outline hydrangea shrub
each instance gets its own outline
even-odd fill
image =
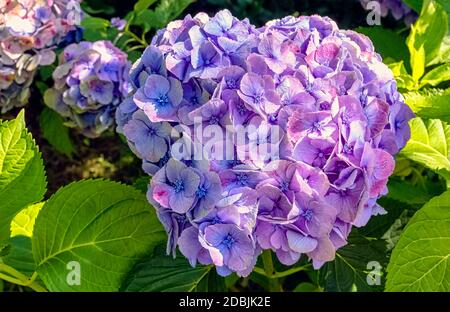
[[[419,15],[402,0],[376,0],[379,4],[380,12],[378,12],[382,17],[386,17],[390,14],[397,20],[404,20],[405,24],[409,25],[415,22]],[[359,0],[364,8],[367,9],[369,8],[369,3],[374,1],[372,0]]]
[[[29,89],[38,65],[49,65],[55,61],[55,48],[75,31],[81,20],[82,14],[79,4],[81,0],[0,0],[0,104],[2,113],[7,111],[14,107],[20,107],[27,103],[29,95]]]
[[[59,65],[53,73],[54,86],[46,91],[45,98],[45,103],[65,118],[67,126],[76,128],[87,137],[94,138],[113,126],[115,110],[127,95],[129,91],[128,74],[131,65],[127,59],[127,55],[108,41],[99,41],[95,42],[81,42],[77,44],[72,44],[66,47],[60,56]]]
[[[373,215],[386,213],[376,200],[387,192],[386,183],[395,166],[394,155],[403,148],[410,135],[408,121],[413,115],[398,92],[392,73],[382,62],[368,37],[352,31],[340,30],[332,19],[316,16],[289,17],[269,22],[259,30],[247,21],[235,18],[225,9],[211,18],[202,13],[173,22],[158,33],[129,73],[134,92],[118,107],[116,117],[119,131],[125,135],[131,148],[143,161],[143,169],[153,176],[148,191],[148,196],[168,234],[167,252],[175,254],[177,246],[191,264],[214,264],[221,276],[234,272],[243,277],[251,272],[261,251],[269,249],[275,252],[281,263],[293,266],[304,253],[317,268],[334,259],[336,250],[344,245],[353,226],[363,227]],[[223,130],[224,136],[208,145],[208,126]],[[260,147],[264,150],[255,157],[252,152]],[[239,139],[240,129],[246,129],[243,139]],[[225,157],[217,152],[227,150]]]

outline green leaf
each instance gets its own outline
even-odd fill
[[[396,80],[399,89],[412,90],[416,89],[416,83],[411,75],[409,75],[404,65],[404,61],[399,61],[401,62],[397,62],[388,64],[388,66],[392,71]]]
[[[43,137],[59,152],[71,158],[75,152],[75,148],[70,137],[69,128],[64,125],[64,122],[60,115],[53,110],[47,107],[45,107],[40,116],[39,122]]]
[[[31,276],[35,270],[35,263],[33,257],[31,243],[31,238],[24,236],[18,236],[8,239],[7,243],[10,247],[10,252],[5,256],[0,258],[3,263],[7,265],[12,267],[22,273],[28,276]]]
[[[432,119],[425,122],[420,118],[418,117],[410,120],[411,132],[411,138],[404,149],[402,150],[401,155],[418,163],[425,167],[435,171],[447,180],[450,180],[450,160],[449,156],[450,138],[450,126],[438,119]]]
[[[105,29],[109,27],[111,25],[110,21],[102,18],[88,16],[84,18],[81,23],[81,26],[86,29],[97,30]]]
[[[390,198],[381,198],[378,202],[388,213],[383,215],[378,215],[371,218],[367,225],[357,230],[359,233],[367,237],[377,238],[381,238],[391,227],[401,215],[404,211],[411,208],[409,205]]]
[[[139,190],[145,194],[147,193],[149,184],[151,179],[149,176],[143,176],[138,178],[134,181],[133,186],[135,189]]]
[[[446,63],[450,62],[450,36],[446,35],[448,36],[445,36],[442,42],[438,53],[434,60],[429,63],[429,65],[434,65],[442,63]]]
[[[180,256],[175,259],[165,256],[157,256],[149,259],[136,265],[130,273],[122,286],[121,291],[140,292],[191,292],[196,290],[201,281],[207,277],[213,266],[199,266],[192,268],[186,259]]]
[[[421,85],[424,86],[428,84],[432,86],[436,86],[443,82],[450,80],[450,63],[449,63],[438,66],[430,71],[423,77],[421,81]]]
[[[348,245],[337,250],[335,260],[327,263],[320,269],[319,274],[320,285],[324,287],[325,291],[341,292],[356,291],[360,292],[369,291],[382,291],[383,275],[380,279],[380,285],[370,285],[367,281],[369,272],[374,269],[370,266],[375,262],[381,267],[380,275],[386,262],[386,256],[385,243],[380,240],[370,240],[359,235],[354,230],[351,235]]]
[[[206,276],[202,279],[200,281],[195,289],[196,292],[225,292],[227,289],[225,282],[225,278],[218,275],[215,269],[211,269]]]
[[[406,204],[411,205],[422,205],[429,201],[433,196],[429,194],[423,189],[406,181],[401,181],[403,180],[391,178],[388,183],[388,192],[387,197]]]
[[[30,204],[41,201],[46,191],[46,180],[44,168],[40,153],[31,136],[25,128],[24,112],[23,109],[15,120],[0,123],[0,241],[10,237],[10,224],[16,214],[22,209]]]
[[[140,257],[146,254],[165,239],[166,235],[153,209],[146,200],[145,195],[131,187],[109,181],[99,180],[89,180],[73,183],[59,190],[47,201],[36,219],[32,241],[34,258],[37,265],[37,271],[45,284],[50,291],[117,291],[126,275]],[[81,281],[80,285],[69,285],[66,280],[71,268],[70,263],[79,263]]]
[[[426,119],[440,119],[447,122],[450,122],[450,89],[445,90],[439,89],[429,89],[425,90],[419,91],[414,91],[408,92],[404,94],[405,100],[408,105],[414,112],[417,116]]]
[[[138,12],[142,11],[143,10],[147,9],[158,0],[139,0],[134,6],[134,10]]]
[[[423,45],[422,45],[417,49],[412,49],[411,52],[411,59],[412,77],[415,82],[418,82],[425,72],[425,50]]]
[[[379,26],[373,27],[360,27],[356,29],[356,31],[366,35],[371,39],[375,47],[375,51],[381,54],[384,59],[389,57],[394,59],[397,61],[403,61],[407,62],[409,59],[409,54],[408,49],[405,43],[405,39],[394,31]]]
[[[408,6],[418,13],[420,13],[421,12],[423,0],[403,0]]]
[[[149,10],[145,10],[138,13],[136,23],[141,25],[145,25],[147,31],[152,28],[159,28],[164,27],[172,20],[179,16],[194,0],[161,0],[157,6],[153,11]]]
[[[388,269],[386,288],[387,291],[441,291],[450,292],[450,191],[447,192],[438,197],[434,198],[415,214],[408,224],[403,232],[397,245],[393,250]]]
[[[312,283],[304,282],[296,286],[296,288],[292,291],[295,292],[321,292],[322,290]]]
[[[425,0],[419,18],[415,24],[411,26],[411,32],[407,40],[407,45],[410,51],[412,68],[416,67],[413,64],[417,63],[417,74],[412,76],[418,77],[417,76],[420,72],[420,64],[422,56],[421,48],[423,47],[425,58],[425,65],[429,64],[438,54],[443,39],[447,33],[447,27],[441,27],[448,24],[448,18],[446,13],[442,6],[432,0]]]
[[[45,203],[41,202],[36,204],[31,205],[19,212],[14,218],[11,223],[11,237],[17,236],[21,236],[32,237],[33,230],[34,228],[35,220],[39,212]]]

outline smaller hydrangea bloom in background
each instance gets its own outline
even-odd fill
[[[76,30],[83,16],[80,6],[80,0],[31,0],[27,1],[11,0],[0,0],[0,86],[1,94],[0,101],[1,111],[5,112],[14,107],[26,105],[30,93],[29,89],[38,65],[48,65],[54,62],[55,58],[54,49],[62,42],[67,41],[67,36]]]
[[[380,7],[380,12],[376,12],[381,15],[379,16],[385,17],[390,14],[397,20],[403,19],[406,25],[409,25],[415,22],[419,15],[413,10],[402,0],[375,0],[375,1],[379,3]],[[364,8],[364,9],[368,9],[372,7],[367,5],[374,0],[359,0]]]
[[[345,245],[352,227],[365,226],[371,216],[386,212],[376,203],[387,191],[387,180],[394,168],[394,157],[410,137],[408,121],[413,115],[397,90],[393,74],[383,62],[367,37],[352,31],[340,30],[332,19],[316,16],[287,17],[269,22],[258,30],[245,20],[238,20],[226,9],[211,17],[202,13],[172,22],[164,29],[158,32],[139,60],[133,65],[130,75],[133,90],[116,111],[117,131],[124,134],[132,151],[143,160],[143,170],[153,176],[147,195],[168,235],[167,252],[175,255],[177,247],[193,266],[197,264],[214,264],[219,274],[225,276],[235,271],[240,277],[250,274],[261,251],[272,250],[284,265],[294,265],[303,254],[318,268],[335,257],[336,250]],[[215,153],[225,146],[226,155]],[[209,134],[200,129],[214,129]],[[262,147],[262,153],[251,154]],[[207,137],[216,139],[212,145]]]
[[[124,30],[127,23],[127,21],[118,17],[115,17],[111,19],[111,25],[116,28],[118,29],[116,30],[122,31]]]
[[[130,64],[127,59],[127,55],[108,41],[98,41],[93,43],[89,42],[83,42],[67,46],[60,56],[59,65],[53,72],[54,86],[46,91],[44,98],[46,104],[64,117],[68,126],[76,128],[87,137],[95,138],[114,124],[114,115],[117,107],[127,95],[129,91],[128,75]]]

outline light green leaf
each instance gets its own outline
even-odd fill
[[[434,60],[429,63],[428,65],[434,65],[442,63],[449,63],[450,61],[450,37],[448,34],[447,37],[446,35],[441,43],[440,49],[437,55]]]
[[[52,291],[117,291],[127,273],[137,261],[165,239],[166,235],[153,209],[146,200],[145,195],[131,187],[108,181],[100,180],[88,180],[74,183],[61,189],[47,201],[36,219],[32,241],[33,253],[37,267],[37,271],[48,289]],[[70,267],[70,263],[79,263],[80,273],[80,285],[69,285],[66,280]]]
[[[416,83],[411,75],[409,75],[404,65],[404,61],[399,61],[401,62],[397,62],[388,64],[388,66],[392,71],[396,80],[399,89],[412,90],[416,89]]]
[[[403,60],[407,62],[409,60],[409,56],[408,49],[405,43],[405,39],[396,32],[389,29],[383,28],[379,26],[375,26],[373,27],[360,27],[356,29],[356,31],[364,34],[369,37],[372,41],[375,47],[375,51],[381,54],[383,58],[392,58],[398,61],[402,61]],[[392,44],[394,42],[397,44]]]
[[[417,212],[410,221],[401,235],[399,241],[393,251],[388,268],[386,291],[442,291],[446,292],[450,291],[450,191],[447,192],[433,199]]]
[[[158,0],[139,0],[134,6],[134,10],[138,12],[139,12],[148,8]]]
[[[404,94],[405,100],[409,107],[413,110],[416,115],[425,119],[440,119],[447,122],[450,122],[450,89],[445,90],[439,89],[428,89],[430,90],[416,91],[408,92]]]
[[[86,29],[97,30],[103,30],[107,28],[111,25],[110,21],[102,18],[97,17],[87,16],[82,20],[81,25],[82,27]]]
[[[438,66],[430,71],[423,77],[421,81],[421,85],[424,86],[428,84],[432,86],[436,86],[441,83],[450,80],[450,63],[449,63]]]
[[[382,270],[386,262],[386,256],[385,243],[380,240],[370,240],[361,236],[354,230],[351,234],[348,245],[337,250],[335,260],[327,263],[320,269],[319,274],[320,285],[327,291],[340,292],[356,291],[360,292],[369,291],[381,291],[383,282]],[[368,275],[372,269],[376,261],[379,266],[380,286],[375,283],[369,284],[367,281]]]
[[[74,154],[75,148],[70,137],[69,128],[64,125],[64,122],[60,115],[53,110],[47,107],[45,107],[40,116],[39,120],[42,136],[58,151],[70,157]]]
[[[420,118],[418,117],[410,120],[411,132],[411,138],[401,153],[405,157],[410,159],[438,173],[448,180],[450,179],[450,161],[449,157],[450,137],[450,127],[446,123],[436,119],[432,119],[425,122]]]
[[[21,111],[15,120],[2,122],[0,124],[0,241],[10,237],[10,224],[15,215],[22,209],[30,204],[40,201],[44,196],[46,189],[46,180],[43,163],[39,151],[32,138],[25,128],[24,111]]]
[[[31,205],[19,212],[14,218],[11,223],[11,237],[17,236],[21,236],[32,237],[33,230],[34,228],[35,220],[39,212],[45,203],[43,202]]]
[[[211,266],[199,266],[192,268],[186,259],[180,256],[175,259],[168,256],[156,256],[138,264],[135,267],[126,279],[121,289],[122,291],[139,292],[194,292],[202,280],[205,279],[212,268]]]
[[[411,26],[411,32],[407,40],[407,45],[410,51],[411,57],[411,64],[414,72],[414,64],[420,64],[422,52],[419,50],[423,47],[425,58],[424,64],[427,65],[438,55],[441,43],[447,32],[447,27],[443,27],[443,25],[447,25],[448,19],[447,14],[440,4],[432,0],[425,0],[419,18],[415,24]],[[413,75],[415,77],[419,76],[421,66],[417,65],[417,74]]]
[[[419,80],[423,75],[425,71],[425,52],[424,47],[423,45],[416,49],[411,50],[411,59],[412,77],[415,82],[418,82]]]

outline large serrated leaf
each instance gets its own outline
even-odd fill
[[[382,272],[386,262],[386,252],[385,243],[381,240],[370,240],[361,236],[353,231],[349,240],[349,244],[336,251],[336,260],[327,263],[319,270],[319,278],[321,286],[327,291],[340,292],[356,291],[360,292],[373,291],[381,291],[384,278]],[[372,264],[379,266],[380,272],[380,284],[374,283],[368,284],[368,275],[373,268]]]
[[[15,215],[22,209],[30,204],[40,201],[44,196],[46,189],[46,179],[44,167],[39,151],[32,138],[25,128],[24,113],[22,110],[15,120],[0,123],[0,241],[10,238],[10,224]]]
[[[399,241],[393,251],[388,268],[386,291],[450,291],[450,191],[447,192],[433,199],[414,215],[401,235]]]
[[[192,268],[186,259],[180,256],[175,259],[165,256],[157,256],[151,258],[146,261],[137,264],[125,281],[121,289],[122,291],[141,292],[177,292],[195,291],[203,279],[207,278],[212,266],[199,266]]]
[[[447,180],[450,180],[450,160],[449,156],[450,142],[450,126],[438,119],[432,119],[425,122],[420,118],[418,117],[410,120],[411,132],[411,138],[401,153],[405,157],[419,163],[425,167],[435,171]]]
[[[98,180],[89,180],[73,183],[61,189],[47,201],[36,219],[32,241],[33,253],[37,267],[37,271],[48,289],[52,291],[117,291],[126,275],[140,257],[152,251],[155,246],[162,243],[166,237],[165,233],[153,209],[148,203],[144,195],[133,188],[110,181]],[[75,266],[67,267],[69,263],[79,263],[80,283],[75,282],[67,283],[68,275]]]
[[[429,90],[417,92],[417,91],[408,92],[404,94],[405,100],[408,105],[414,112],[417,116],[422,118],[429,119],[440,119],[447,122],[450,122],[450,89],[445,90],[435,89],[431,89]]]

